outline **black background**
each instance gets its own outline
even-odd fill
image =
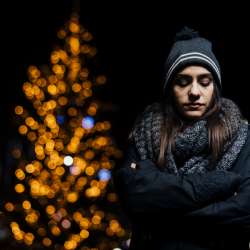
[[[250,47],[249,8],[238,1],[214,1],[167,1],[163,0],[155,1],[119,1],[99,0],[2,0],[0,4],[0,25],[1,29],[0,42],[0,208],[13,189],[13,174],[16,164],[10,156],[9,151],[10,147],[21,142],[16,139],[18,135],[14,115],[14,108],[17,104],[28,105],[22,90],[22,85],[27,79],[26,71],[29,65],[38,65],[48,64],[50,53],[59,41],[55,33],[68,20],[73,9],[80,1],[80,16],[81,24],[87,28],[93,35],[98,52],[97,56],[109,80],[104,93],[106,99],[113,103],[117,109],[112,118],[113,132],[120,148],[124,149],[126,138],[136,116],[144,107],[157,99],[161,91],[161,83],[163,76],[163,65],[170,48],[175,32],[185,25],[200,31],[200,34],[211,40],[214,46],[214,51],[221,65],[222,73],[223,96],[227,97],[235,101],[241,109],[244,116],[249,120],[250,116],[249,104],[250,100],[249,90],[250,66]],[[5,220],[3,214],[0,219],[0,227]],[[4,249],[11,244],[7,241]]]
[[[250,118],[248,89],[249,83],[249,17],[246,13],[246,7],[236,3],[227,3],[219,7],[217,3],[209,1],[201,1],[197,3],[184,2],[156,1],[140,2],[130,1],[90,1],[80,0],[80,16],[81,24],[87,28],[94,36],[100,62],[103,66],[109,80],[105,97],[115,104],[118,109],[113,120],[114,124],[114,134],[121,147],[136,116],[146,105],[156,100],[161,90],[161,82],[163,74],[163,65],[170,48],[174,35],[184,24],[199,30],[200,34],[211,40],[214,45],[214,51],[221,65],[223,81],[223,95],[234,100],[238,104],[246,118]],[[24,0],[22,1],[10,1],[1,3],[1,50],[0,57],[1,63],[0,106],[1,158],[5,158],[6,146],[8,142],[15,134],[17,129],[13,124],[13,109],[18,104],[25,104],[25,99],[21,89],[23,82],[27,80],[26,70],[28,66],[32,64],[37,66],[49,63],[49,56],[52,49],[58,42],[56,32],[69,18],[72,10],[78,1],[64,0],[47,0],[39,1]],[[2,167],[5,165],[3,160]]]

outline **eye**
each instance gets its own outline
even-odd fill
[[[206,86],[211,85],[209,84],[213,82],[213,78],[211,77],[204,77],[200,79],[199,78],[199,83],[204,86]]]
[[[192,82],[192,77],[179,75],[179,76],[176,77],[174,81],[174,85],[175,84],[179,86],[182,86],[183,87],[187,85],[191,82]]]

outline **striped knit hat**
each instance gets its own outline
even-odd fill
[[[220,89],[221,89],[221,76],[220,67],[218,62],[212,50],[212,45],[210,41],[202,37],[200,37],[198,33],[187,27],[184,27],[180,32],[176,34],[175,40],[165,64],[165,73],[164,92],[166,87],[173,78],[179,71],[187,66],[192,65],[199,65],[204,67],[208,69],[212,74],[214,78]]]

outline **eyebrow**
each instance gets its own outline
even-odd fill
[[[202,77],[212,77],[212,74],[210,73],[205,73],[197,75],[197,77],[201,78]],[[178,73],[177,76],[180,76],[187,77],[185,76],[192,77],[191,75],[183,73]]]

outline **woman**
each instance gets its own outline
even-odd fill
[[[250,139],[248,122],[243,118],[239,109],[233,101],[221,97],[221,76],[219,64],[212,50],[210,41],[199,36],[197,32],[184,28],[177,36],[166,62],[166,75],[162,101],[148,106],[137,119],[129,137],[129,146],[122,166],[114,172],[114,180],[122,203],[132,223],[131,250],[171,250],[175,249],[196,250],[200,249],[215,250],[248,250],[250,237]]]

